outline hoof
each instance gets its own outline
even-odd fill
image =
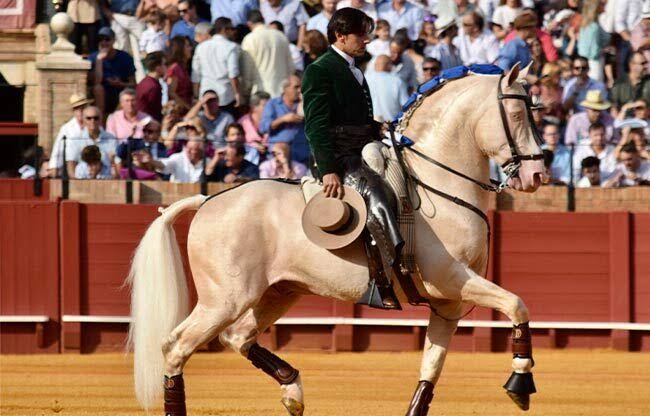
[[[304,405],[294,399],[290,398],[282,398],[281,402],[287,410],[290,416],[302,416],[304,411]]]
[[[528,394],[520,394],[508,391],[507,390],[507,394],[512,400],[520,409],[525,411],[529,410],[530,404],[530,395]]]

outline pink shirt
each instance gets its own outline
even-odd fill
[[[136,124],[126,120],[123,110],[118,110],[109,115],[106,124],[106,130],[118,138],[118,142],[123,142],[131,135],[131,131],[134,124]],[[143,138],[142,125],[138,123],[135,134],[134,134],[133,138]],[[146,118],[151,117],[147,114],[142,112],[138,112],[136,117],[137,123]]]
[[[261,134],[256,126],[255,126],[250,114],[246,114],[239,119],[237,122],[243,126],[246,142],[246,143],[251,144],[258,141],[266,145],[268,141],[268,134]]]
[[[278,168],[275,159],[270,159],[260,164],[259,168],[260,178],[280,178]],[[307,171],[307,167],[303,164],[292,160],[291,164],[291,168],[295,176],[291,179],[299,179],[303,177]]]

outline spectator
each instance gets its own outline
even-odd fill
[[[609,178],[614,170],[616,166],[615,150],[614,146],[607,144],[605,136],[605,126],[599,122],[594,122],[589,128],[589,139],[581,142],[576,146],[574,154],[574,178],[580,173],[581,161],[588,156],[597,156],[600,160],[601,178]]]
[[[556,179],[566,184],[571,182],[571,153],[568,148],[560,143],[560,130],[558,125],[549,123],[543,126],[543,136],[544,142],[543,149],[551,151],[553,155],[553,160],[550,169],[552,178]]]
[[[543,67],[545,64],[545,58],[540,41],[536,38],[530,38],[527,42],[530,50],[531,58],[530,66],[528,72],[529,77],[536,82],[538,81],[542,74]]]
[[[580,113],[573,114],[569,119],[567,124],[564,143],[568,145],[579,143],[589,136],[589,127],[594,123],[599,122],[606,128],[606,139],[608,143],[614,140],[613,118],[606,110],[610,108],[611,103],[605,100],[599,90],[588,91],[585,100],[579,104],[587,110]]]
[[[616,73],[620,74],[624,73],[625,63],[629,59],[631,35],[635,25],[641,16],[644,0],[626,0],[617,2],[614,15],[614,30],[620,36],[621,40],[618,44],[617,55],[617,62]]]
[[[266,154],[266,145],[268,141],[268,135],[260,133],[262,115],[266,104],[271,97],[267,92],[259,91],[254,93],[250,101],[250,108],[249,112],[240,118],[238,122],[244,129],[245,140],[247,144],[254,147],[262,154]]]
[[[493,13],[491,22],[492,24],[492,30],[496,38],[500,40],[504,39],[511,28],[516,18],[522,10],[521,0],[506,0],[505,3],[496,8]]]
[[[602,82],[592,79],[588,76],[589,70],[589,64],[587,59],[582,57],[577,57],[573,60],[572,72],[573,76],[565,85],[563,93],[563,104],[566,111],[572,110],[578,112],[586,110],[580,103],[584,101],[589,91],[598,90],[602,93],[602,98],[607,99],[607,90]]]
[[[166,137],[170,131],[177,123],[181,121],[189,109],[183,105],[177,103],[173,100],[169,100],[163,107],[162,113],[163,115],[162,127],[161,136]]]
[[[194,44],[199,44],[210,39],[211,37],[212,25],[207,22],[199,22],[194,29]]]
[[[239,62],[240,56],[240,47],[227,38],[234,29],[228,18],[221,17],[216,19],[214,26],[215,35],[209,40],[202,43],[197,46],[192,63],[192,81],[195,85],[195,90],[199,91],[202,97],[207,90],[215,91],[218,96],[218,102],[222,105],[221,109],[234,114],[235,108],[240,106],[241,100],[238,78],[240,74]]]
[[[130,87],[135,85],[135,73],[136,71],[133,58],[126,52],[113,47],[115,40],[115,33],[109,27],[104,27],[98,32],[99,44],[99,51],[91,54],[88,58],[91,62],[92,66],[89,72],[89,78],[88,82],[92,87],[96,105],[104,112],[109,113],[115,110],[118,102],[120,92],[125,88]]]
[[[71,39],[75,46],[75,53],[79,55],[84,54],[83,43],[83,38],[86,37],[87,53],[91,53],[97,51],[98,45],[97,33],[100,27],[100,8],[97,0],[69,0],[67,7],[67,12],[74,24],[74,29],[72,33]]]
[[[261,91],[269,92],[273,97],[278,96],[282,93],[281,84],[294,70],[288,40],[280,31],[265,27],[263,16],[259,10],[252,10],[248,16],[248,26],[252,31],[242,40],[242,50],[246,57],[242,70],[244,78],[248,80],[247,88],[252,92]]]
[[[338,2],[337,9],[345,8],[346,7],[350,7],[355,8],[361,10],[370,17],[377,22],[377,12],[374,4],[369,3],[368,1],[362,0],[342,0]],[[376,2],[376,4],[380,2]]]
[[[293,43],[289,43],[289,47],[292,61],[296,70],[302,72],[304,69],[304,60],[302,52],[302,48]],[[285,31],[284,26],[281,22],[277,21],[273,21],[268,24],[269,28],[279,31],[282,33]]]
[[[615,154],[616,158],[620,161],[622,148],[629,143],[634,143],[641,158],[646,160],[650,159],[650,151],[646,137],[645,131],[643,127],[624,127],[622,130],[621,139],[616,147]]]
[[[425,57],[423,61],[422,67],[423,77],[423,82],[427,82],[433,78],[439,76],[441,71],[441,64],[437,59],[429,57]]]
[[[196,25],[204,20],[198,16],[196,6],[195,0],[179,0],[178,3],[177,8],[181,19],[176,22],[173,26],[170,34],[170,38],[173,38],[177,36],[184,36],[193,41],[195,37],[195,29]]]
[[[80,157],[80,162],[76,165],[75,170],[74,178],[79,179],[112,179],[113,177],[111,170],[111,165],[107,164],[103,161],[102,154],[98,146],[94,145],[88,145],[81,150]]]
[[[393,35],[399,28],[407,28],[408,35],[411,40],[417,40],[421,31],[424,17],[422,8],[404,0],[391,0],[377,6],[377,15],[379,19],[383,19],[389,22]]]
[[[260,11],[263,16],[265,22],[279,21],[283,25],[285,34],[290,42],[297,43],[298,47],[302,46],[304,34],[309,16],[300,0],[268,0],[260,3]]]
[[[272,145],[278,142],[282,142],[289,143],[291,147],[291,153],[295,159],[302,163],[307,163],[309,158],[310,152],[304,130],[304,115],[298,113],[301,96],[300,90],[301,86],[301,81],[298,76],[293,75],[283,82],[283,92],[281,96],[268,101],[263,112],[260,132],[269,135],[269,144]]]
[[[611,91],[611,97],[613,105],[612,113],[616,116],[625,103],[641,100],[650,101],[650,76],[646,71],[647,62],[645,56],[639,52],[634,52],[629,60],[629,73],[620,75],[616,81]]]
[[[114,39],[116,48],[129,54],[134,57],[138,57],[139,45],[139,39],[145,29],[144,24],[135,15],[138,6],[139,0],[111,0],[101,2],[104,14],[112,29],[110,38]],[[138,79],[145,75],[141,64],[136,59],[135,64],[137,67]],[[102,33],[103,28],[99,31],[100,43],[100,53],[102,48],[102,36],[108,36],[107,32]],[[113,111],[112,107],[104,110],[107,111]]]
[[[588,59],[590,69],[588,74],[589,78],[602,82],[604,81],[604,58],[603,49],[607,47],[610,42],[610,35],[602,28],[598,22],[598,17],[603,11],[604,3],[600,0],[585,0],[583,4],[582,13],[582,19],[577,44],[577,51],[579,55]]]
[[[147,29],[142,34],[139,41],[139,47],[140,57],[145,58],[147,54],[154,52],[164,52],[167,48],[168,38],[164,30],[165,23],[167,19],[166,15],[160,10],[155,10],[148,15],[146,19],[147,25]]]
[[[374,71],[370,72],[366,75],[366,80],[371,94],[374,116],[379,121],[392,121],[401,110],[401,106],[408,98],[407,85],[395,74],[391,73],[391,65],[390,58],[385,55],[379,55],[374,62]]]
[[[438,39],[435,35],[435,22],[436,18],[433,16],[427,16],[424,20],[419,40],[424,42],[423,49],[423,53],[425,56],[429,54],[430,49],[438,43]]]
[[[120,168],[119,173],[120,180],[121,179],[154,180],[159,180],[160,176],[156,172],[152,157],[148,149],[144,148],[142,144],[136,146],[131,152],[131,158],[132,162],[130,168],[126,163]]]
[[[212,20],[213,21],[222,16],[229,19],[235,27],[246,25],[247,21],[247,17],[250,12],[259,8],[259,0],[232,0],[228,1],[220,0],[209,0]]]
[[[633,124],[645,124],[645,126],[638,126],[645,129],[649,133],[650,112],[648,112],[648,102],[644,100],[639,100],[626,103],[622,106],[616,117],[615,126],[616,128],[625,123],[629,123],[634,120]]]
[[[558,54],[557,50],[553,44],[553,40],[550,34],[538,27],[538,20],[537,15],[534,10],[528,9],[521,12],[515,20],[518,18],[522,19],[524,15],[528,15],[527,19],[534,20],[534,27],[535,25],[534,35],[527,39],[529,42],[533,37],[538,39],[541,45],[541,47],[544,53],[544,57],[546,61],[553,62],[558,59]],[[504,39],[504,43],[507,43],[514,39],[517,35],[516,29],[508,33]]]
[[[137,110],[137,94],[135,89],[128,88],[119,93],[119,101],[121,110],[117,110],[108,117],[106,124],[106,129],[109,133],[118,138],[120,142],[125,140],[129,137],[138,138],[142,138],[142,121],[151,117],[147,114]],[[133,132],[135,127],[135,134]]]
[[[321,55],[327,51],[329,44],[326,37],[320,32],[316,30],[308,30],[305,34],[305,40],[303,45],[304,57],[303,61],[304,61],[303,69],[308,65],[316,60]]]
[[[650,38],[650,3],[645,3],[641,16],[631,33],[630,43],[634,51],[637,51],[643,53],[646,63],[646,73],[650,73],[650,41],[648,41]]]
[[[396,74],[407,86],[409,92],[413,91],[419,85],[417,73],[414,62],[405,52],[410,41],[407,37],[397,36],[390,42],[390,57],[392,65],[392,73]],[[375,63],[371,63],[372,66]]]
[[[307,171],[307,167],[303,164],[291,159],[290,148],[288,143],[275,143],[272,153],[272,158],[265,161],[260,165],[259,170],[260,178],[272,178],[295,179],[299,179],[306,175]]]
[[[531,95],[531,103],[530,107],[532,115],[533,123],[534,128],[539,132],[543,132],[543,127],[545,123],[544,116],[545,107],[544,106],[539,95]]]
[[[67,139],[72,139],[81,136],[84,127],[83,112],[87,105],[92,104],[93,100],[88,98],[83,94],[71,94],[69,101],[73,114],[71,119],[61,126],[55,140],[51,153],[48,165],[48,173],[49,177],[58,177],[61,173],[60,171],[63,166],[63,136]],[[70,142],[66,142],[66,147],[68,146]]]
[[[245,149],[245,160],[249,161],[255,165],[259,165],[261,160],[260,153],[256,148],[247,144],[245,140],[245,134],[243,128],[240,124],[233,122],[227,126],[226,131],[226,136],[225,140],[227,145],[238,144],[242,144]]]
[[[515,37],[500,49],[497,65],[505,71],[513,67],[515,63],[519,62],[521,67],[525,67],[530,63],[531,59],[530,50],[527,41],[534,38],[536,29],[537,19],[532,15],[528,13],[523,13],[514,19]]]
[[[375,33],[375,39],[370,42],[367,46],[366,49],[369,54],[373,56],[384,55],[390,55],[390,24],[385,20],[381,19],[376,22]]]
[[[164,144],[167,149],[167,156],[182,151],[184,145],[189,141],[195,140],[206,141],[206,133],[198,117],[195,117],[188,120],[181,121],[175,125],[164,139]],[[208,146],[205,150],[209,153],[213,148],[212,143],[208,142]]]
[[[173,100],[188,109],[192,106],[193,93],[191,80],[188,71],[189,63],[192,57],[192,46],[191,41],[184,37],[176,37],[171,39],[170,44],[170,49],[167,60],[168,67],[165,77],[166,82],[168,85],[168,95],[170,100]]]
[[[206,168],[206,172],[208,181],[222,182],[227,183],[236,183],[245,182],[259,178],[259,167],[244,159],[245,153],[245,149],[242,143],[235,144],[229,144],[226,148],[218,150],[213,157]]]
[[[161,124],[152,118],[148,123],[143,126],[143,139],[128,139],[117,146],[115,159],[116,163],[122,163],[128,159],[129,145],[132,151],[145,149],[154,160],[162,159],[167,157],[167,150],[162,142],[160,142],[161,134]]]
[[[600,159],[594,156],[588,156],[581,161],[581,177],[578,181],[576,185],[578,188],[601,187],[600,163]]]
[[[309,19],[306,26],[306,30],[317,30],[327,37],[327,28],[329,21],[336,10],[337,6],[338,0],[321,0],[322,11]]]
[[[207,137],[217,149],[226,145],[225,138],[226,128],[230,123],[234,122],[233,116],[229,113],[221,110],[219,104],[219,98],[215,91],[208,90],[203,93],[202,97],[190,110],[185,117],[186,121],[198,116],[202,126],[205,130]]]
[[[164,55],[162,51],[149,53],[144,61],[145,67],[147,71],[147,76],[136,86],[136,105],[137,111],[151,115],[155,120],[162,121],[162,88],[159,80],[164,77],[167,69]]]
[[[495,62],[498,57],[499,51],[499,43],[495,36],[488,30],[485,29],[483,17],[477,11],[473,11],[462,15],[463,34],[454,38],[453,43],[457,49],[464,65],[479,64],[489,64]]]
[[[561,68],[558,62],[549,62],[544,65],[538,85],[539,89],[539,94],[541,101],[545,108],[545,115],[554,117],[560,120],[565,120],[565,114],[562,102],[562,94],[563,90],[561,84]]]
[[[165,174],[170,175],[170,182],[191,183],[199,182],[203,173],[204,167],[204,142],[202,138],[195,137],[188,141],[180,152],[172,154],[167,159],[153,160],[151,162],[152,166],[159,172]]]
[[[442,69],[444,70],[464,64],[460,57],[458,48],[455,45],[453,41],[458,35],[458,28],[454,19],[450,16],[447,16],[437,19],[435,23],[436,35],[438,39],[438,43],[429,50],[429,55],[441,62]]]
[[[650,162],[646,161],[642,161],[637,148],[633,142],[628,142],[621,150],[620,162],[616,167],[615,171],[612,173],[611,178],[606,180],[603,186],[608,187],[643,186],[650,186]]]
[[[76,168],[81,160],[82,151],[86,146],[95,145],[100,149],[101,153],[102,164],[111,167],[117,144],[116,137],[105,131],[101,126],[101,113],[98,107],[92,106],[88,106],[83,110],[84,128],[80,136],[71,138],[66,149],[66,159],[68,174],[70,178],[76,178]]]

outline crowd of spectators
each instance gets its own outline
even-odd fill
[[[506,70],[516,63],[529,67],[527,89],[532,98],[535,125],[544,139],[545,162],[553,184],[574,184],[579,187],[644,185],[650,183],[650,149],[648,142],[650,111],[650,0],[320,0],[69,0],[67,11],[76,25],[72,37],[77,52],[93,63],[88,75],[88,94],[76,94],[70,98],[72,118],[61,127],[49,159],[49,176],[60,176],[64,169],[70,178],[129,178],[197,182],[204,176],[211,181],[236,182],[259,178],[299,178],[308,171],[309,149],[305,136],[300,87],[302,71],[327,49],[327,23],[337,8],[352,7],[363,10],[377,21],[366,58],[357,62],[369,85],[377,121],[391,121],[418,85],[457,65],[495,64]]]

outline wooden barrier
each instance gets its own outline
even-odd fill
[[[34,180],[27,180],[10,178],[8,179],[0,179],[0,200],[40,200],[47,201],[50,197],[49,192],[49,180],[42,180],[42,191],[40,196],[34,195]]]

